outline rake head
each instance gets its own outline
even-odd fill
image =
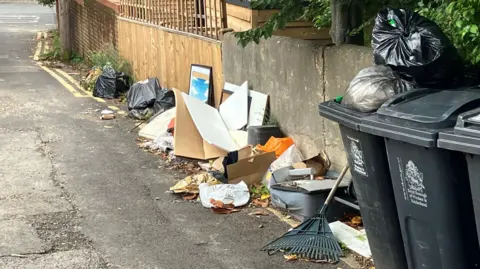
[[[296,254],[298,258],[302,258],[314,260],[334,263],[338,262],[343,253],[341,248],[334,236],[324,215],[322,214],[313,217],[307,220],[294,229],[288,232],[284,235],[268,244],[261,249],[266,252],[267,250],[270,255],[280,251],[288,255]]]

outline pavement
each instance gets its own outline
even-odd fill
[[[258,250],[265,244],[283,234],[290,227],[273,216],[257,217],[248,215],[249,209],[230,215],[215,215],[198,204],[180,200],[165,191],[184,175],[165,168],[157,156],[143,151],[136,146],[134,134],[128,132],[136,123],[123,117],[110,121],[100,121],[98,110],[107,106],[89,97],[74,95],[32,60],[36,31],[55,27],[55,17],[52,9],[30,4],[0,3],[0,243],[0,268],[53,268],[57,269],[96,268],[192,268],[227,269],[272,268],[351,268],[344,264],[325,265],[302,262],[286,263],[281,255],[270,256]]]

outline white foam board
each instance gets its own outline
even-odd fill
[[[176,109],[175,107],[168,110],[157,116],[150,122],[142,128],[141,128],[139,132],[139,136],[151,139],[155,139],[160,135],[164,134],[167,129],[168,129],[168,125],[173,118],[175,117],[176,113]]]
[[[372,255],[371,252],[366,234],[351,227],[339,221],[328,224],[337,240],[343,243],[351,250],[367,258],[371,258]]]
[[[265,116],[268,99],[268,95],[255,91],[249,90],[249,95],[251,98],[250,108],[248,114],[248,121],[247,126],[262,126]],[[236,84],[226,83],[225,82],[224,89],[235,93],[240,88]],[[244,87],[244,86],[248,88],[248,82],[246,81],[240,87]]]
[[[192,119],[197,129],[204,140],[211,144],[229,152],[239,150],[240,148],[231,135],[222,118],[218,110],[189,95],[182,93],[182,96]]]

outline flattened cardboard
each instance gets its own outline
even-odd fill
[[[194,123],[202,138],[211,144],[229,152],[235,151],[241,148],[234,140],[224,122],[218,110],[214,107],[210,106],[195,98],[182,92],[182,96],[190,115]]]
[[[175,94],[176,106],[175,135],[174,139],[175,147],[175,155],[184,157],[205,160],[225,156],[227,152],[208,143],[202,138],[193,121],[186,106],[182,96],[182,92],[176,89],[173,89]]]
[[[241,159],[236,163],[227,166],[227,170],[230,184],[235,184],[241,181],[243,181],[249,186],[261,183],[264,176],[270,166],[276,158],[274,151],[257,155],[251,156]]]
[[[238,159],[240,160],[249,157],[253,155],[253,147],[250,145],[244,147],[238,151]],[[213,162],[212,167],[222,173],[224,173],[223,161],[225,158],[225,156],[221,156]]]

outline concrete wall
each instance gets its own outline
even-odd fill
[[[259,45],[251,44],[244,48],[238,46],[237,41],[233,35],[226,35],[222,45],[222,57],[224,77],[226,82],[240,84],[247,79],[251,88],[270,95],[270,106],[273,114],[279,121],[281,127],[285,133],[292,137],[306,157],[312,157],[325,149],[332,162],[334,170],[339,170],[346,163],[346,159],[337,125],[320,117],[318,113],[318,103],[342,95],[353,77],[362,69],[372,64],[373,60],[370,49],[366,47],[352,46],[326,47],[320,42],[293,39],[281,37],[273,37],[260,43]]]

